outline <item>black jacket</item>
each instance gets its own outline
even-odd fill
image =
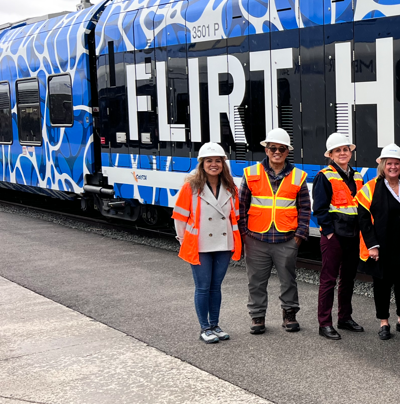
[[[369,212],[363,206],[359,204],[358,209],[358,216],[359,226],[366,245],[368,249],[379,244],[380,248],[380,252],[385,251],[387,242],[388,209],[388,194],[386,186],[383,179],[378,179],[376,185]],[[376,277],[383,278],[383,270],[380,269],[379,262],[369,258],[366,262],[360,260],[359,271]],[[371,217],[371,213],[374,219],[374,224],[372,224]]]

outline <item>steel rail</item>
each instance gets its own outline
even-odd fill
[[[111,223],[105,219],[70,213],[51,209],[42,208],[30,205],[15,202],[5,201],[0,199],[0,204],[28,209],[35,211],[51,214],[76,220],[85,223],[98,224],[109,229],[117,229],[127,231],[140,231],[154,233],[159,235],[171,237],[175,237],[175,232],[168,232],[161,229],[153,229],[140,226],[133,224]]]

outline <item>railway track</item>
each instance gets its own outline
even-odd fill
[[[155,228],[148,228],[132,223],[127,224],[121,221],[113,220],[107,220],[99,215],[90,215],[61,211],[56,209],[40,207],[18,202],[0,199],[0,204],[11,207],[15,207],[23,209],[28,209],[32,211],[40,212],[46,214],[57,215],[66,218],[93,225],[94,224],[102,226],[104,228],[115,230],[120,230],[130,232],[138,232],[150,234],[155,234],[166,237],[175,237],[175,232],[171,229],[159,227]]]
[[[165,227],[149,228],[133,223],[127,223],[122,221],[110,220],[105,219],[94,211],[89,214],[78,210],[71,212],[67,212],[64,210],[57,209],[57,206],[43,207],[37,206],[37,203],[31,204],[27,202],[19,202],[1,199],[0,198],[0,203],[6,206],[15,207],[22,209],[27,209],[45,214],[57,215],[58,216],[90,225],[100,226],[105,229],[124,231],[133,234],[152,236],[156,235],[162,237],[171,238],[175,237],[175,233],[174,229]],[[321,268],[321,260],[309,258],[309,256],[314,254],[309,250],[316,247],[314,246],[307,245],[305,253],[301,247],[297,261],[297,267],[299,267],[319,271]]]

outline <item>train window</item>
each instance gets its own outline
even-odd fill
[[[64,74],[62,75],[50,76],[48,82],[49,99],[50,119],[52,126],[73,126],[72,88],[71,79],[69,74]]]
[[[29,79],[16,82],[18,123],[19,135],[20,144],[29,144],[40,145],[42,140],[40,107],[39,88],[37,79]]]
[[[11,112],[10,93],[9,84],[3,81],[0,85],[0,143],[5,143],[9,144],[12,143],[12,123]]]

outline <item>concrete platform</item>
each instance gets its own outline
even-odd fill
[[[98,404],[167,403],[207,403],[212,402],[265,404],[269,402],[197,368],[124,334],[0,277],[0,404],[27,402],[31,403],[72,404],[94,403]]]
[[[154,372],[172,374],[168,362],[154,367],[140,364],[143,359],[135,362],[138,342],[128,337],[132,337],[159,351],[193,366],[259,397],[280,404],[353,404],[398,403],[400,333],[395,332],[395,308],[390,309],[393,339],[381,342],[376,335],[380,324],[376,321],[373,299],[356,295],[353,300],[354,319],[365,327],[366,333],[341,332],[343,340],[331,341],[318,336],[317,309],[318,287],[300,282],[299,289],[301,309],[298,316],[302,330],[298,333],[286,333],[281,326],[281,311],[278,298],[279,284],[276,277],[271,277],[269,288],[270,302],[267,317],[267,333],[257,336],[249,334],[250,321],[247,312],[247,279],[243,267],[230,267],[223,285],[223,299],[220,325],[230,333],[232,340],[209,346],[198,340],[199,328],[193,304],[193,280],[189,266],[172,252],[124,241],[107,238],[27,217],[0,212],[0,240],[3,252],[0,276],[74,310],[68,320],[58,322],[59,312],[43,311],[32,326],[23,326],[24,318],[28,322],[30,312],[47,305],[48,301],[29,305],[7,298],[15,294],[1,291],[0,320],[0,396],[47,403],[69,402],[78,404],[88,402],[91,393],[97,402],[103,396],[115,403],[115,390],[122,389],[122,399],[138,385],[138,403],[146,403],[147,380],[163,389],[159,394],[149,396],[150,402],[167,402],[164,386],[177,387],[157,376],[153,378]],[[206,388],[195,388],[195,395],[174,399],[170,402],[206,402],[208,383],[202,383]],[[74,324],[76,312],[84,314],[85,321],[92,327],[96,324],[105,328],[100,331],[88,329],[87,334]],[[235,393],[227,393],[220,402],[245,402]],[[54,334],[47,339],[48,331],[39,332],[47,323]],[[69,394],[82,394],[83,399],[70,398]],[[20,304],[19,314],[9,315]],[[177,394],[187,390],[178,384]],[[220,390],[211,386],[211,395]],[[2,283],[4,289],[16,286]],[[114,340],[118,349],[113,352],[113,344]],[[56,401],[65,396],[66,401]]]

